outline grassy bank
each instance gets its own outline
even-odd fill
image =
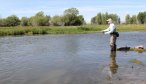
[[[56,27],[52,26],[48,26],[42,27],[43,26],[33,27],[20,27],[22,26],[16,27],[0,27],[0,36],[4,36],[17,35],[29,35],[44,34],[74,34],[91,33],[100,31],[108,27],[108,25],[87,25],[83,26],[64,26],[66,27],[62,26]],[[127,31],[145,31],[146,29],[146,25],[117,25],[117,30],[120,31],[124,32]]]

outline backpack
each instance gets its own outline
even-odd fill
[[[119,33],[117,32],[115,32],[115,34],[118,38],[119,37]]]
[[[119,37],[119,33],[117,32],[113,32],[112,34],[111,32],[111,36],[113,34],[117,36],[115,37]]]

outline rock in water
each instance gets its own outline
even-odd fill
[[[126,47],[128,46],[124,47],[121,47],[116,50],[120,51],[129,51],[130,49],[130,47]]]

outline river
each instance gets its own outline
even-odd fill
[[[4,37],[0,37],[0,84],[146,84],[146,52],[140,53],[131,51],[129,52],[123,52],[119,51],[115,52],[110,52],[109,41],[109,35],[104,35],[100,33],[96,33],[92,34],[74,34],[52,35],[27,36]],[[117,47],[128,46],[133,47],[137,45],[142,44],[146,46],[146,32],[122,32],[117,40]],[[139,60],[143,64],[136,64],[129,61],[134,59]]]

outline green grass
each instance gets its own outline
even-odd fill
[[[38,34],[36,35],[43,34],[79,34],[94,33],[102,30],[107,28],[109,26],[107,25],[85,25],[83,26],[43,26],[31,27],[33,26],[23,27],[20,26],[16,27],[0,27],[0,36],[5,36],[20,35],[34,35]],[[146,31],[146,25],[117,25],[117,30],[120,32],[138,31]]]
[[[117,25],[117,30],[121,32],[125,32],[134,31],[146,31],[146,25],[138,25],[134,24],[132,25]]]

